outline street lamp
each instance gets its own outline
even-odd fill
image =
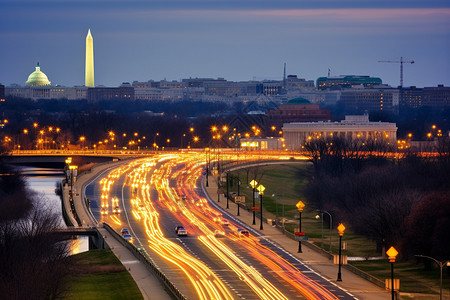
[[[322,223],[322,238],[321,247],[323,248],[324,235],[323,234],[323,215],[324,213],[328,214],[329,218],[330,218],[329,231],[329,240],[330,238],[329,245],[329,251],[331,254],[332,248],[332,241],[331,243],[332,235],[332,217],[330,213],[326,211],[320,210],[319,211],[319,212],[321,215],[322,216],[316,215],[316,219],[320,218]]]
[[[391,290],[392,300],[396,299],[395,298],[394,279],[394,264],[397,254],[398,256],[398,252],[392,245],[387,252],[386,250],[386,254],[388,255],[389,261],[391,264]]]
[[[445,265],[450,266],[450,261],[439,261],[436,259],[432,257],[423,255],[414,255],[417,257],[428,258],[432,260],[438,264],[440,268],[440,300],[442,300],[442,294],[443,296],[442,289],[443,269],[443,268]]]
[[[262,204],[263,198],[263,193],[265,189],[265,187],[261,184],[260,184],[257,189],[258,189],[260,198],[260,230],[263,230],[263,208]]]
[[[299,233],[300,235],[302,231],[301,224],[301,219],[302,212],[305,206],[305,204],[301,201],[299,201],[296,205],[298,209],[299,213]],[[299,240],[298,253],[302,253],[301,237],[303,236],[299,235]]]
[[[251,186],[253,190],[252,191],[253,204],[252,208],[253,214],[253,220],[252,225],[254,225],[256,224],[255,219],[255,209],[254,211],[255,203],[256,191],[255,189],[258,184],[256,180],[252,180],[250,183]]]
[[[342,242],[342,237],[346,228],[345,227],[341,222],[338,227],[337,227],[339,235],[339,257],[338,274],[337,281],[342,281],[341,274],[342,254],[341,256]]]

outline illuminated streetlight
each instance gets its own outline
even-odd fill
[[[263,197],[264,192],[265,188],[262,184],[260,184],[257,189],[259,191],[260,201],[260,230],[263,230]]]
[[[417,257],[427,258],[432,260],[438,264],[440,268],[440,300],[442,300],[443,293],[442,290],[443,269],[444,266],[450,267],[450,261],[439,261],[436,259],[432,257],[423,255],[414,255]]]
[[[255,190],[257,185],[258,185],[257,181],[256,180],[252,180],[250,183],[251,186],[253,190],[252,192],[253,204],[252,210],[253,212],[253,220],[252,225],[254,225],[256,224],[255,219],[255,204],[256,190]]]
[[[342,246],[342,237],[346,228],[345,227],[341,222],[338,227],[337,227],[339,235],[339,257],[338,274],[337,281],[342,281],[341,274],[342,254],[341,256]]]
[[[398,252],[392,245],[386,253],[388,255],[389,261],[391,264],[391,290],[392,300],[396,299],[395,298],[394,279],[394,264],[397,254],[398,256]]]
[[[318,215],[316,215],[316,219],[320,218],[322,223],[322,227],[321,225],[322,231],[322,241],[321,245],[322,249],[324,247],[323,243],[324,239],[323,230],[323,215],[324,213],[328,214],[329,218],[330,218],[329,231],[329,240],[330,238],[329,245],[329,252],[331,253],[332,248],[332,244],[331,240],[332,236],[332,217],[330,213],[326,211],[320,210],[319,209],[320,216]]]
[[[298,209],[299,213],[299,229],[298,234],[299,238],[298,253],[302,253],[302,249],[301,240],[302,236],[304,236],[303,232],[302,234],[301,222],[302,216],[302,212],[305,206],[305,204],[301,201],[299,201],[296,205]]]

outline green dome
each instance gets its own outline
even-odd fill
[[[304,98],[295,98],[290,100],[286,103],[289,104],[310,104],[312,103],[308,100]]]
[[[26,83],[27,86],[47,86],[51,84],[51,83],[48,79],[47,75],[41,71],[40,72],[40,68],[39,63],[37,63],[36,70],[32,73],[30,74]]]

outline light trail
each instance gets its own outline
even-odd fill
[[[202,172],[203,166],[199,161],[198,155],[203,157],[204,153],[198,154],[175,154],[157,156],[153,158],[136,160],[125,166],[112,171],[100,181],[102,191],[101,202],[108,208],[110,198],[109,193],[118,178],[127,173],[124,184],[130,186],[132,214],[135,220],[144,226],[149,248],[162,258],[175,266],[182,272],[193,287],[199,299],[233,299],[233,296],[223,282],[201,261],[195,258],[186,251],[184,247],[166,238],[160,227],[159,213],[156,207],[169,211],[188,229],[192,236],[197,236],[198,241],[225,265],[255,293],[259,298],[269,300],[288,299],[288,297],[275,287],[267,277],[259,272],[252,266],[240,259],[229,246],[215,237],[215,231],[224,233],[227,242],[246,250],[257,261],[263,264],[271,274],[280,281],[287,282],[307,299],[338,299],[335,295],[303,274],[294,266],[269,248],[261,244],[257,237],[252,236],[241,239],[236,233],[239,227],[231,222],[227,227],[232,233],[225,233],[224,225],[217,221],[223,219],[222,213],[209,205],[208,200],[196,192],[198,178]],[[221,154],[223,160],[244,160],[249,161],[260,159],[259,155],[248,154],[243,157],[238,154]],[[110,218],[115,224],[120,225],[119,215],[111,215]],[[157,201],[151,198],[152,186],[156,191],[158,196]],[[269,274],[265,269],[264,274]],[[185,195],[185,201],[181,195]]]

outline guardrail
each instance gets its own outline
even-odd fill
[[[106,223],[103,223],[104,228],[118,241],[125,247],[132,252],[135,257],[140,261],[152,272],[160,279],[166,288],[172,295],[175,299],[184,300],[188,300],[175,286],[159,268],[152,262],[147,258],[143,253],[132,244],[122,238],[122,236]]]

